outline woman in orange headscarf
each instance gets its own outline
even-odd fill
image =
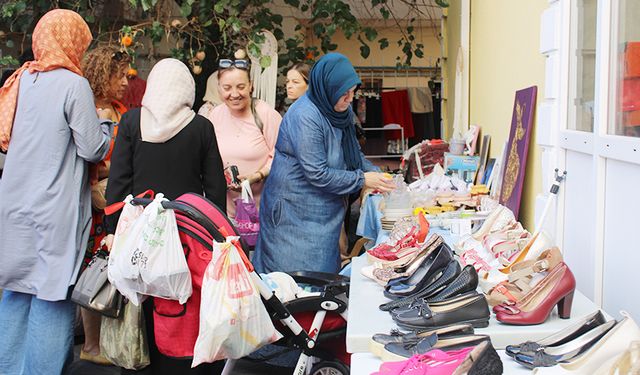
[[[0,147],[7,152],[0,190],[0,286],[4,291],[0,303],[0,367],[2,374],[62,373],[72,353],[75,306],[68,298],[70,289],[76,281],[89,233],[91,205],[87,163],[101,161],[108,151],[113,124],[109,120],[99,122],[90,86],[82,74],[80,62],[92,38],[89,28],[80,15],[70,10],[53,10],[44,15],[35,27],[32,44],[35,60],[26,63],[11,76],[0,90]],[[101,118],[109,118],[111,110],[98,111]]]

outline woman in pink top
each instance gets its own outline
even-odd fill
[[[238,167],[239,180],[249,179],[254,197],[258,208],[264,179],[268,176],[273,158],[280,123],[282,119],[279,113],[264,102],[251,98],[252,86],[249,74],[249,64],[247,60],[230,60],[225,59],[219,61],[218,80],[219,95],[223,102],[208,113],[206,117],[213,123],[220,152],[225,169],[234,165]],[[227,214],[231,217],[235,217],[235,207],[234,200],[240,197],[240,186],[232,183],[228,186],[227,195]]]

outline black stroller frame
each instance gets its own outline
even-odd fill
[[[282,339],[273,344],[289,347],[293,350],[298,349],[302,351],[294,370],[293,375],[299,375],[310,374],[312,369],[316,373],[322,373],[323,365],[335,370],[339,370],[345,375],[349,368],[342,364],[337,365],[330,359],[330,355],[325,351],[317,348],[318,343],[345,333],[345,328],[335,332],[321,333],[321,328],[328,312],[339,314],[347,322],[349,278],[337,275],[314,272],[299,272],[289,273],[297,283],[303,283],[323,287],[322,291],[316,296],[303,297],[284,304],[253,268],[247,256],[247,246],[240,240],[244,260],[252,280],[257,287],[265,305],[272,319],[277,319],[292,332],[292,336],[285,335]],[[182,202],[174,201],[162,201],[163,208],[179,212],[200,224],[218,242],[225,242],[225,235],[240,236],[225,214],[224,216],[228,223],[228,228],[222,228],[194,207]],[[308,334],[294,317],[293,313],[315,311],[316,312]],[[236,359],[228,359],[221,375],[227,375],[231,374],[236,363]],[[143,198],[133,198],[131,204],[147,206],[153,199]],[[226,233],[229,227],[234,233]],[[313,363],[318,360],[322,360],[312,367]]]

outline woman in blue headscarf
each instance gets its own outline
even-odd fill
[[[387,192],[394,188],[391,179],[381,173],[373,172],[376,168],[365,159],[359,148],[355,133],[354,116],[351,105],[356,88],[361,82],[352,65],[346,57],[337,53],[331,53],[322,57],[312,68],[307,92],[290,107],[281,124],[271,171],[264,188],[260,211],[260,234],[256,247],[253,263],[259,272],[290,271],[317,271],[334,273],[339,271],[340,261],[338,242],[349,195],[365,188]]]

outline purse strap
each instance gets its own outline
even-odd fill
[[[264,126],[256,110],[256,100],[253,98],[251,98],[251,111],[254,118],[255,123],[259,130],[260,130],[261,134],[265,134],[263,132],[263,128]]]

